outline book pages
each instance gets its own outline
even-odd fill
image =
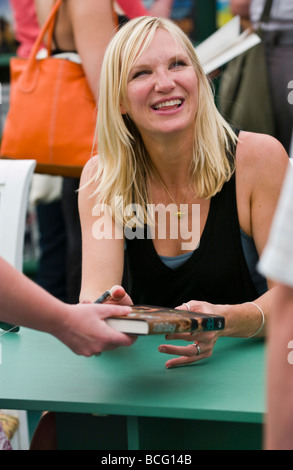
[[[241,31],[241,21],[238,15],[229,22],[204,41],[199,45],[195,47],[195,50],[206,74],[210,73],[261,42],[261,40],[259,36],[250,30]]]

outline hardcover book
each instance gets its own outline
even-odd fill
[[[155,306],[141,305],[131,305],[132,311],[127,315],[112,317],[106,319],[107,324],[118,331],[130,334],[140,335],[161,334],[166,334],[183,333],[197,331],[217,331],[225,329],[225,321],[224,317],[217,315],[200,313]]]

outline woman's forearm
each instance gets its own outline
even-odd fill
[[[0,257],[0,271],[1,275],[0,286],[0,321],[10,323],[17,325],[20,324],[26,327],[32,328],[48,332],[56,331],[57,325],[61,325],[64,317],[64,323],[67,312],[64,304],[49,294],[21,273],[18,272]]]
[[[70,305],[62,302],[51,295],[0,258],[0,321],[10,324],[19,325],[51,334],[64,343],[74,352],[88,357],[94,354],[99,354],[103,351],[114,349],[120,346],[130,346],[136,339],[123,334],[110,328],[104,320],[109,316],[129,313],[130,309],[126,307],[110,305],[84,304]]]
[[[111,2],[105,1],[88,0],[85,2],[80,2],[73,0],[67,0],[67,11],[70,21],[74,37],[74,41],[76,49],[80,56],[85,74],[89,85],[94,96],[98,103],[99,86],[100,72],[106,48],[114,34],[116,26],[114,20]]]

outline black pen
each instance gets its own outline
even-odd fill
[[[95,303],[99,304],[104,302],[110,298],[111,296],[111,292],[112,291],[108,290],[98,298],[94,303]]]

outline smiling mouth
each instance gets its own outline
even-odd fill
[[[174,100],[170,100],[163,102],[159,103],[151,107],[155,110],[174,110],[179,108],[183,104],[183,100],[179,99],[172,99]]]

